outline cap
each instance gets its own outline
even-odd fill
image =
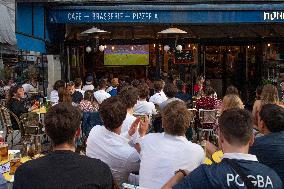
[[[86,79],[86,84],[92,84],[93,80],[93,77],[92,76],[88,76]]]

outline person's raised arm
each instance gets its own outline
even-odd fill
[[[148,116],[145,116],[145,119],[140,119],[138,132],[139,132],[140,137],[137,142],[136,140],[135,143],[135,147],[138,153],[140,153],[141,149],[140,143],[139,143],[142,138],[146,135],[149,127],[149,121],[150,123]]]
[[[139,116],[138,119],[137,117],[135,121],[134,121],[129,129],[128,134],[129,136],[133,136],[136,131],[138,127],[140,122],[141,122],[141,118]]]

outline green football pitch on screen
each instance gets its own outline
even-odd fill
[[[115,66],[142,65],[148,65],[149,63],[149,46],[147,45],[115,45],[117,46],[113,46],[107,47],[110,49],[105,49],[104,58],[104,65],[109,66]]]

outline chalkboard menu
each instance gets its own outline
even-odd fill
[[[174,63],[177,64],[194,64],[194,61],[193,54],[192,50],[185,50],[183,51],[176,51],[174,54],[174,61],[175,59]]]

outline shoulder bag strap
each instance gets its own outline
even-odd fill
[[[247,188],[248,189],[257,189],[252,182],[252,179],[247,177],[249,175],[247,175],[243,172],[238,164],[235,160],[231,159],[229,159],[225,158],[224,161],[228,163],[233,169],[241,178]]]

